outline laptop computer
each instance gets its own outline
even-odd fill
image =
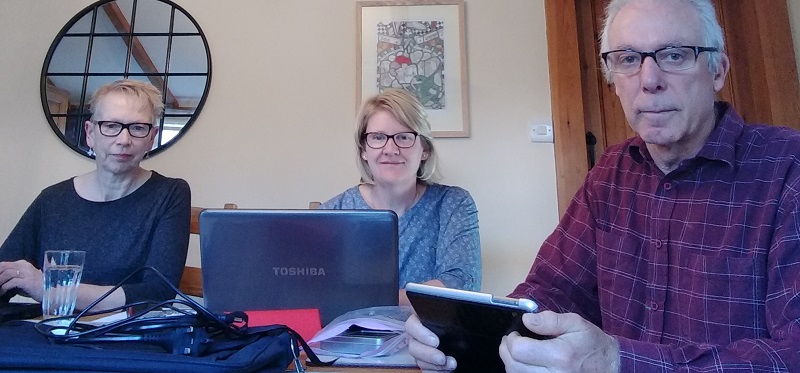
[[[390,211],[366,210],[278,210],[210,209],[202,212],[199,217],[203,291],[204,304],[211,312],[319,308],[321,321],[324,326],[338,316],[352,310],[376,306],[397,305],[399,285],[397,215]]]

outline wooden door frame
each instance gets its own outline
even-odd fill
[[[582,183],[588,170],[587,156],[584,151],[576,150],[576,144],[585,144],[586,129],[585,124],[585,100],[582,95],[585,90],[581,75],[580,42],[576,4],[574,0],[544,0],[547,35],[548,59],[550,79],[552,117],[554,130],[554,148],[559,216],[562,216],[569,202]]]
[[[561,217],[575,193],[580,188],[588,171],[587,155],[585,149],[587,130],[602,131],[602,119],[597,111],[600,86],[597,82],[597,58],[588,58],[596,40],[581,22],[594,22],[586,17],[587,4],[591,0],[545,0],[545,12],[550,80],[558,206]],[[800,130],[800,83],[793,51],[793,45],[786,0],[739,0],[732,4],[720,0],[720,22],[726,30],[726,47],[736,60],[732,62],[732,71],[728,81],[736,107],[746,120],[792,126]],[[737,69],[744,69],[749,66],[748,70],[734,78]],[[605,144],[597,151],[601,154]]]

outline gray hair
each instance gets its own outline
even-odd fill
[[[148,82],[141,81],[130,79],[121,79],[102,86],[97,89],[93,95],[90,102],[90,106],[92,114],[91,121],[96,119],[98,105],[101,100],[112,93],[121,93],[129,97],[135,98],[139,100],[140,110],[147,110],[151,115],[151,124],[155,124],[155,121],[162,115],[164,108],[161,92],[155,86]]]
[[[700,20],[703,31],[702,39],[703,47],[710,47],[717,48],[719,52],[724,52],[724,38],[722,29],[716,17],[716,11],[711,0],[670,0],[673,1],[682,1],[686,2],[694,8]],[[603,30],[600,36],[600,48],[601,52],[610,51],[608,37],[610,26],[619,11],[627,4],[634,0],[611,0],[606,9],[605,14]],[[719,53],[709,53],[708,58],[708,68],[713,73],[718,71],[721,60]],[[612,83],[613,79],[612,73],[608,69],[604,62],[601,59],[601,64],[607,82]]]

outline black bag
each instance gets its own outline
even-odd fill
[[[284,373],[293,359],[298,365],[297,354],[301,345],[313,363],[323,365],[331,364],[321,362],[298,333],[283,324],[248,328],[247,314],[238,311],[220,315],[212,314],[204,307],[181,292],[153,267],[143,267],[132,273],[74,317],[58,317],[35,323],[16,321],[0,324],[0,371],[35,370],[41,372],[128,372],[161,371],[197,373],[206,372],[267,372]],[[169,287],[176,292],[178,298],[160,302],[139,302],[103,311],[112,312],[126,309],[134,313],[128,318],[98,326],[80,322],[84,316],[97,315],[90,310],[133,276],[142,271],[152,271]],[[166,310],[176,313],[171,317],[148,317],[151,311]]]
[[[206,372],[285,372],[294,357],[292,344],[296,343],[294,332],[287,327],[280,325],[249,328],[245,340],[227,340],[223,337],[216,338],[209,346],[208,353],[201,356],[190,356],[166,353],[163,348],[147,344],[118,342],[112,343],[55,343],[35,330],[34,323],[22,321],[13,321],[0,325],[0,371],[11,371],[66,372],[74,371],[91,372],[131,372],[154,371],[187,372],[195,373]],[[235,343],[234,349],[225,344]]]

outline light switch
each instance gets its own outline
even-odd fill
[[[553,143],[553,129],[552,124],[534,123],[529,123],[529,137],[531,142],[538,143]]]

